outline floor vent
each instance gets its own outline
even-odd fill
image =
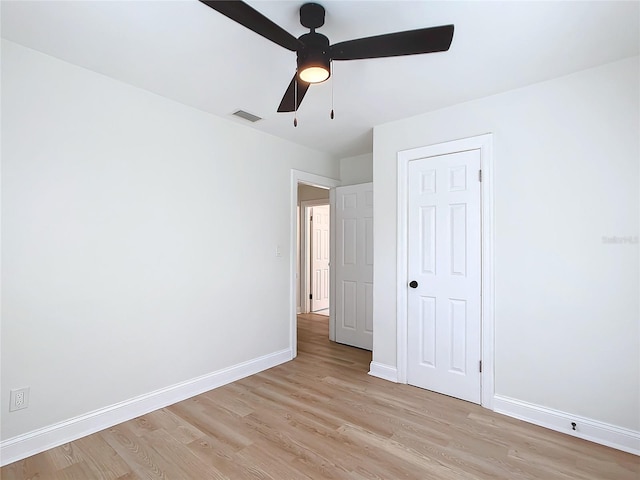
[[[242,110],[237,110],[237,111],[233,113],[233,115],[249,121],[252,122],[256,122],[263,119],[261,117],[257,116]]]

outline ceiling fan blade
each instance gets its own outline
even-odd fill
[[[212,1],[204,0],[199,0],[204,4],[269,40],[291,51],[295,51],[304,46],[298,39],[263,15],[247,4],[239,0],[229,1],[222,1],[216,0]]]
[[[282,99],[277,111],[281,113],[284,112],[292,112],[299,107],[310,85],[310,84],[299,80],[295,74]],[[298,86],[296,92],[294,87],[296,80]],[[296,102],[297,97],[297,108],[293,106]]]
[[[452,41],[454,30],[454,25],[441,26],[374,36],[337,43],[331,46],[331,56],[333,60],[348,60],[387,57],[437,52],[448,50]]]

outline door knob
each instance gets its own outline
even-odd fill
[[[409,283],[409,286],[414,289],[418,287],[418,282],[414,280]]]

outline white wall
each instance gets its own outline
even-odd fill
[[[341,185],[352,185],[371,182],[373,181],[373,153],[367,153],[362,155],[340,159],[340,175]]]
[[[290,201],[291,168],[335,178],[339,175],[338,162],[322,154],[210,115],[3,40],[2,47],[2,336],[1,436],[4,440],[122,401],[289,348],[289,297]],[[8,414],[9,388],[31,386],[30,407]],[[282,257],[275,257],[276,246],[281,245]]]
[[[398,151],[486,133],[494,133],[495,191],[495,389],[499,395],[636,431],[640,430],[639,250],[637,240],[639,232],[639,62],[637,57],[512,91],[374,128],[375,237],[374,320],[374,362],[396,367],[396,155]],[[635,237],[635,243],[604,244],[604,236]]]

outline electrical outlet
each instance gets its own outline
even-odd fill
[[[14,411],[27,408],[29,401],[29,387],[24,387],[22,388],[14,389],[10,390],[10,406],[9,411]]]

